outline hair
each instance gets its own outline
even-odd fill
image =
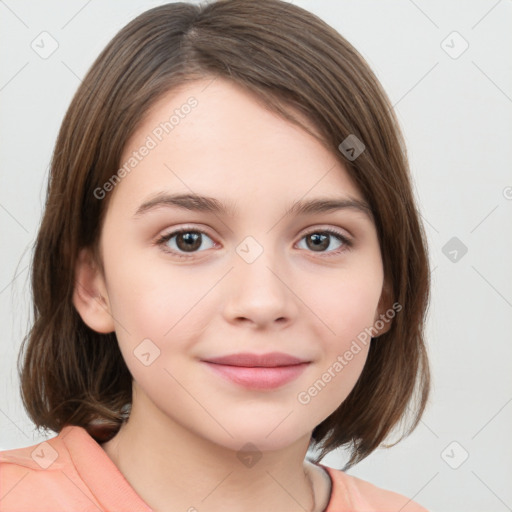
[[[370,344],[367,360],[357,383],[343,403],[312,431],[311,446],[322,449],[316,461],[338,447],[350,448],[349,467],[371,454],[407,418],[409,426],[401,440],[417,426],[427,402],[431,382],[423,333],[430,292],[429,267],[425,233],[414,200],[405,144],[389,99],[363,57],[338,32],[312,13],[282,0],[221,0],[205,5],[169,3],[144,12],[119,31],[94,62],[77,91],[62,122],[52,159],[44,212],[34,246],[31,273],[33,323],[22,344],[18,360],[23,404],[36,427],[59,432],[65,425],[81,425],[99,443],[112,438],[129,415],[132,397],[132,378],[120,352],[115,333],[100,334],[86,326],[72,303],[77,256],[82,248],[90,248],[98,261],[98,242],[109,196],[100,201],[93,193],[114,175],[120,164],[123,149],[149,109],[167,92],[198,79],[222,77],[250,92],[270,110],[312,133],[343,164],[371,207],[381,251],[385,278],[391,299],[403,306],[388,331]],[[337,147],[350,135],[355,135],[366,147],[355,160],[347,158]],[[311,132],[294,112],[312,124],[320,135]]]

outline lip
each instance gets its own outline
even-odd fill
[[[300,364],[309,362],[309,361],[292,356],[291,355],[279,352],[272,352],[270,353],[262,354],[240,353],[205,359],[205,361],[211,363],[233,366],[254,367],[280,367]]]
[[[234,354],[202,360],[205,365],[218,375],[238,385],[251,389],[261,390],[277,388],[297,378],[311,362],[284,353],[274,352],[262,355],[245,353]]]

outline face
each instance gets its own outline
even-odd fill
[[[357,381],[366,360],[369,343],[353,342],[380,317],[379,301],[383,287],[383,266],[375,227],[362,196],[338,159],[307,132],[266,110],[253,96],[219,77],[213,81],[199,81],[169,93],[153,107],[126,146],[121,165],[128,163],[122,179],[113,189],[101,234],[100,252],[104,268],[101,289],[124,358],[134,380],[134,405],[146,403],[145,421],[157,420],[171,428],[181,428],[219,445],[237,450],[249,441],[262,449],[279,449],[307,435],[342,403]],[[319,200],[342,201],[338,209],[299,209],[297,205]],[[209,201],[173,197],[190,195],[209,197]]]

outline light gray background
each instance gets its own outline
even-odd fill
[[[296,4],[318,14],[341,33],[362,53],[388,92],[405,133],[418,201],[424,218],[431,251],[433,292],[427,332],[434,382],[431,403],[419,427],[410,437],[390,450],[380,449],[353,469],[350,473],[413,498],[434,512],[512,511],[512,379],[510,370],[512,317],[512,174],[510,170],[512,159],[512,1],[488,1],[294,0]],[[111,37],[134,16],[163,1],[41,1],[0,0],[0,99],[2,111],[0,141],[1,163],[0,214],[1,238],[0,292],[1,350],[0,371],[0,449],[27,446],[46,439],[35,434],[20,402],[15,361],[29,318],[28,264],[44,200],[49,161],[61,120],[82,76]],[[44,60],[30,46],[45,30],[59,43],[56,51]],[[323,463],[340,469],[346,457],[335,452],[324,459]],[[455,236],[460,247],[446,245]],[[463,257],[460,243],[468,249]]]

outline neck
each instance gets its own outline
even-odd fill
[[[304,460],[309,442],[309,435],[280,450],[251,453],[233,451],[196,435],[158,410],[150,400],[138,393],[138,401],[134,401],[129,419],[121,428],[114,438],[101,446],[140,497],[156,512],[173,510],[221,512],[259,512],[263,510],[277,510],[291,512],[322,511],[327,504],[328,496],[322,487],[325,483],[311,464]]]

